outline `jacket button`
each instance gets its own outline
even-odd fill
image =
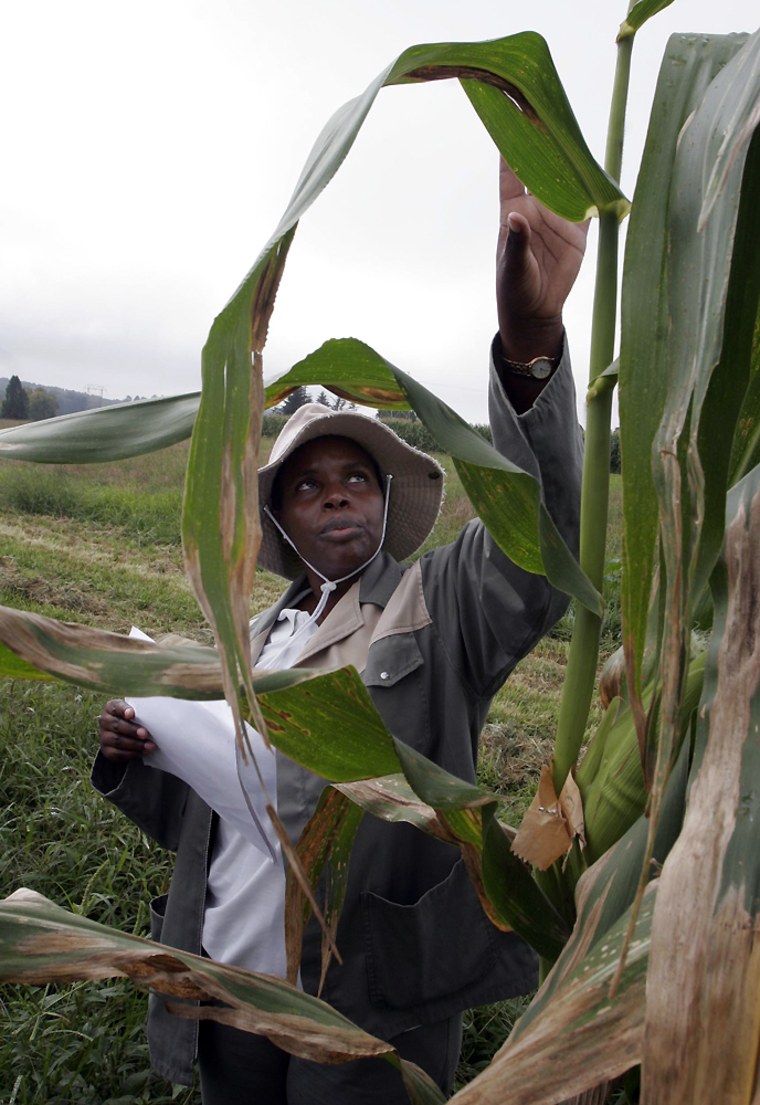
[[[380,673],[380,678],[383,680],[387,680],[389,677],[389,673],[386,671],[384,671]]]

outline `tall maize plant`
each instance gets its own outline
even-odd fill
[[[598,166],[582,138],[543,38],[527,32],[490,42],[414,45],[336,113],[319,136],[277,230],[212,327],[203,354],[203,392],[71,416],[0,432],[0,458],[52,462],[103,461],[158,449],[192,434],[182,523],[187,570],[218,646],[171,649],[4,608],[0,613],[0,673],[32,679],[62,679],[95,689],[196,698],[227,697],[238,720],[251,720],[281,750],[330,782],[291,864],[314,880],[328,860],[344,872],[359,812],[408,821],[461,846],[490,920],[520,933],[539,952],[544,968],[540,990],[491,1065],[453,1098],[464,1105],[604,1100],[610,1080],[640,1065],[642,1101],[760,1103],[760,955],[758,951],[760,776],[760,276],[756,203],[760,188],[760,35],[675,35],[663,57],[640,174],[631,204],[618,189],[628,77],[635,35],[670,0],[638,0],[620,25],[606,162]],[[302,384],[317,384],[361,404],[415,411],[453,460],[475,508],[507,555],[574,597],[576,617],[553,760],[543,771],[536,801],[516,834],[501,823],[493,795],[446,774],[387,733],[353,668],[310,679],[308,671],[250,674],[247,619],[259,539],[255,472],[262,412]],[[531,192],[565,218],[601,220],[589,379],[580,561],[566,548],[544,508],[535,479],[504,461],[445,404],[366,344],[330,339],[267,389],[262,384],[263,351],[277,287],[300,219],[340,166],[381,87],[456,78],[499,149]],[[22,889],[0,904],[0,978],[34,982],[128,975],[165,993],[221,999],[235,1023],[308,1058],[380,1055],[401,1068],[411,1101],[440,1102],[440,1092],[415,1068],[319,1001],[289,986],[109,930]],[[623,647],[625,675],[595,733],[586,732],[602,617],[611,399],[618,386],[624,499]],[[290,964],[296,964],[306,915],[302,877],[288,886],[288,934]],[[614,357],[619,227],[630,211],[623,271],[619,357]],[[342,888],[338,878],[324,924],[334,925]]]

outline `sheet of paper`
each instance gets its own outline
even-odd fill
[[[276,761],[274,751],[267,748],[258,732],[246,724],[246,730],[253,755],[247,754],[245,763],[237,748],[232,713],[226,701],[199,702],[167,697],[131,698],[127,700],[134,707],[137,719],[150,733],[157,746],[154,752],[144,757],[145,765],[169,772],[189,784],[204,801],[257,848],[271,857],[280,856],[279,843],[266,810],[268,801],[276,810]],[[144,633],[133,628],[129,636],[150,640]]]

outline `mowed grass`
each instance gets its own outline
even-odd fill
[[[212,638],[183,572],[180,533],[182,486],[188,445],[179,445],[156,455],[104,466],[41,466],[7,462],[0,466],[0,603],[125,633],[134,623],[151,635],[174,632],[208,643]],[[4,681],[0,698],[0,897],[26,885],[73,910],[129,932],[148,933],[148,899],[166,889],[172,861],[93,791],[88,782],[102,698],[66,685]],[[172,1087],[150,1072],[144,1032],[145,997],[123,979],[107,983],[40,987],[4,986],[0,992],[0,1105],[130,1105],[198,1104],[197,1088]],[[534,793],[540,767],[551,753],[572,620],[572,611],[517,669],[494,701],[481,741],[480,781],[503,797],[505,819],[516,825]],[[490,1060],[524,1003],[512,1002],[473,1011],[467,1017],[460,1081],[467,1081]],[[613,477],[609,566],[609,619],[602,646],[606,655],[618,645],[619,478]],[[445,506],[427,548],[449,541],[473,513],[451,465],[444,459],[448,472]],[[251,609],[264,608],[281,592],[281,581],[260,572]]]

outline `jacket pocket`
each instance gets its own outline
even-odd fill
[[[412,634],[401,634],[387,637],[372,645],[362,679],[385,725],[395,737],[431,758],[434,758],[433,737],[430,730],[430,718],[435,715],[429,704],[425,675],[426,669],[418,644]]]
[[[487,975],[493,960],[495,930],[485,916],[466,872],[463,861],[459,858],[446,879],[434,886],[412,905],[401,905],[369,892],[362,893],[362,910],[370,996],[373,1004],[398,1009],[412,1009],[454,996]]]
[[[423,660],[419,647],[412,633],[400,633],[385,637],[379,641],[371,644],[362,677],[364,684],[369,687],[388,688],[393,687],[401,680],[422,666]]]
[[[150,910],[150,936],[153,941],[160,942],[167,902],[168,894],[163,894],[151,900],[149,908]]]

